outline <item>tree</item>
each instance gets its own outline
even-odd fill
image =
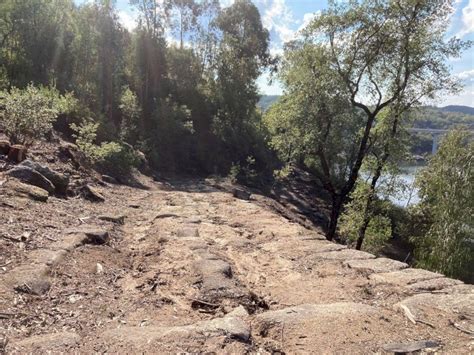
[[[419,213],[425,221],[421,235],[413,239],[416,245],[415,254],[419,266],[443,273],[448,276],[462,278],[468,282],[474,282],[474,272],[472,268],[474,261],[474,240],[473,236],[474,224],[474,143],[469,133],[460,129],[449,133],[442,141],[438,151],[429,162],[428,166],[422,170],[417,179],[421,201],[419,208]]]
[[[469,44],[456,39],[444,40],[453,1],[449,0],[364,0],[345,3],[330,2],[329,7],[313,20],[304,31],[304,38],[287,46],[280,76],[292,101],[298,103],[300,113],[295,120],[305,134],[299,145],[303,145],[299,151],[310,155],[316,172],[332,199],[331,216],[325,237],[330,240],[335,237],[340,214],[356,184],[362,164],[372,149],[376,138],[374,134],[383,110],[389,110],[393,118],[391,141],[397,137],[397,133],[403,125],[403,114],[411,108],[419,105],[423,99],[432,98],[437,94],[458,91],[458,85],[451,77],[445,60],[450,57],[457,57]],[[383,155],[390,156],[391,148],[388,144]]]
[[[48,85],[54,81],[59,89],[63,89],[65,82],[65,77],[71,75],[71,59],[68,54],[72,35],[71,21],[71,15],[74,4],[72,0],[42,0],[20,1],[4,0],[0,5],[0,71],[5,71],[9,79],[9,87],[13,86],[23,88],[31,82],[41,85]]]
[[[126,142],[133,145],[137,143],[139,136],[138,128],[138,124],[141,114],[141,109],[139,105],[137,97],[134,92],[131,91],[129,87],[125,87],[121,96],[119,108],[122,114],[122,117],[120,133],[121,139]]]
[[[218,109],[214,122],[215,131],[224,143],[225,155],[233,161],[246,161],[249,152],[246,146],[242,144],[242,140],[256,112],[256,104],[259,97],[256,85],[256,80],[265,66],[269,64],[270,58],[268,45],[269,41],[269,34],[262,24],[259,12],[255,5],[249,0],[237,0],[233,5],[223,10],[216,19],[216,25],[222,36],[217,53],[216,64],[217,79],[214,86],[213,95],[215,99],[215,104]]]
[[[184,37],[189,30],[198,25],[198,17],[200,13],[200,6],[193,0],[169,0],[169,6],[171,10],[173,23],[174,28],[177,33],[180,40],[180,49],[183,49],[183,45]]]

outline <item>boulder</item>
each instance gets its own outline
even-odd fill
[[[370,275],[369,279],[375,282],[375,284],[391,284],[399,286],[404,286],[427,280],[439,278],[443,277],[443,275],[422,269],[407,268],[402,270],[384,273],[374,274]]]
[[[35,295],[42,295],[49,291],[51,284],[48,276],[49,268],[46,264],[31,264],[29,265],[22,265],[13,269],[6,275],[4,280],[6,285],[7,285],[19,292]]]
[[[37,171],[29,167],[25,166],[17,166],[10,170],[5,175],[16,178],[25,183],[36,186],[45,190],[51,193],[55,191],[55,188],[51,181],[43,175]]]
[[[0,140],[0,154],[4,155],[8,155],[9,151],[11,146],[9,141],[7,140]]]
[[[200,321],[193,324],[181,326],[151,326],[139,327],[125,326],[118,329],[111,329],[104,332],[103,337],[112,344],[128,345],[137,348],[149,345],[154,347],[154,353],[157,353],[157,345],[178,343],[182,349],[184,343],[191,341],[194,345],[201,344],[197,353],[203,351],[203,343],[195,340],[202,340],[207,341],[211,338],[225,336],[229,342],[233,341],[248,342],[250,339],[250,326],[240,318],[229,316],[221,318],[215,318],[211,320]],[[142,353],[148,351],[138,351]]]
[[[25,146],[21,145],[12,145],[9,149],[8,155],[8,159],[12,161],[17,163],[21,162],[26,159],[27,149]]]
[[[236,198],[244,200],[250,200],[250,198],[251,194],[248,192],[242,189],[234,188],[232,194],[233,192],[233,196]]]
[[[25,184],[13,179],[7,182],[4,186],[11,191],[20,196],[26,196],[32,199],[37,201],[46,202],[49,196],[49,192],[45,190],[36,186]]]
[[[89,185],[85,185],[82,190],[82,192],[85,198],[91,201],[96,202],[103,202],[105,201],[105,197],[95,188]]]
[[[376,259],[367,259],[349,260],[344,262],[343,264],[348,267],[357,270],[362,271],[366,271],[372,273],[382,273],[400,270],[409,267],[406,263],[386,258],[378,258]]]
[[[69,177],[63,174],[57,172],[49,168],[31,160],[27,159],[22,162],[19,166],[25,166],[37,171],[51,181],[55,187],[55,190],[60,193],[65,193],[67,189],[69,182]]]

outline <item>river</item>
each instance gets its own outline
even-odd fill
[[[402,207],[406,207],[410,205],[418,203],[420,200],[418,193],[418,189],[414,185],[416,173],[424,166],[416,165],[418,166],[407,166],[402,168],[402,173],[398,177],[399,181],[406,185],[406,189],[400,192],[395,196],[389,196],[390,200],[397,205]]]
[[[420,200],[418,193],[418,189],[414,185],[416,175],[418,171],[424,167],[423,165],[415,165],[411,166],[405,166],[401,168],[401,173],[397,177],[397,182],[400,182],[399,186],[405,186],[399,189],[396,194],[392,194],[388,196],[389,200],[398,206],[405,207],[418,203]],[[384,178],[382,175],[380,182],[384,182]],[[362,173],[363,178],[367,178],[366,174]],[[381,195],[379,196],[383,198],[385,196]]]

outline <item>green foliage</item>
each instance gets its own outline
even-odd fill
[[[339,227],[339,234],[351,244],[355,244],[359,237],[360,228],[364,224],[366,216],[367,200],[372,192],[370,186],[365,183],[358,183],[350,197],[350,201],[345,207],[344,213],[341,216]],[[392,224],[390,219],[386,215],[386,205],[385,201],[377,200],[369,212],[369,221],[365,235],[363,249],[372,252],[377,253],[386,243],[392,235]]]
[[[237,182],[248,185],[253,186],[258,186],[260,176],[255,168],[256,162],[255,158],[252,156],[248,156],[244,162],[236,163],[232,163],[230,170],[228,175],[232,182]]]
[[[135,144],[139,138],[138,129],[139,122],[141,114],[141,109],[139,105],[137,97],[130,89],[131,88],[126,87],[121,95],[119,108],[122,113],[122,119],[120,131],[120,138],[125,141],[131,144]]]
[[[81,151],[85,154],[88,159],[95,162],[96,158],[95,156],[96,152],[95,151],[97,147],[95,143],[97,135],[97,130],[99,126],[99,123],[96,123],[90,119],[88,120],[84,120],[78,125],[74,123],[71,124],[71,129],[76,133],[72,136],[76,139],[76,143]]]
[[[23,90],[14,87],[10,90],[0,92],[0,105],[3,109],[0,113],[0,124],[13,143],[31,145],[35,139],[43,137],[51,131],[53,122],[55,121],[60,113],[66,113],[71,110],[75,104],[75,100],[71,94],[61,95],[55,88],[39,87],[30,84]]]
[[[101,171],[108,174],[119,177],[128,175],[133,167],[137,166],[138,159],[132,147],[125,144],[121,144],[116,142],[102,142],[99,146],[96,142],[97,132],[99,125],[91,120],[84,120],[80,125],[72,124],[71,127],[75,132],[76,143],[81,151],[85,154],[86,158],[97,168]]]
[[[281,155],[311,164],[326,190],[330,193],[332,200],[331,218],[326,235],[328,239],[334,239],[342,207],[355,187],[361,168],[367,156],[373,153],[377,158],[377,171],[382,169],[402,141],[399,134],[409,121],[406,114],[410,108],[419,106],[423,99],[432,98],[441,93],[455,93],[460,89],[445,63],[451,57],[456,57],[471,44],[457,39],[445,40],[449,16],[452,12],[451,1],[416,1],[404,0],[396,7],[392,1],[364,0],[344,2],[330,1],[327,9],[313,19],[303,31],[304,39],[287,43],[279,75],[286,88],[284,99],[280,99],[279,107],[269,110],[269,130],[277,133],[280,137],[271,141]],[[285,114],[283,128],[278,121],[278,112]],[[380,126],[385,126],[382,132],[378,132]]]
[[[416,257],[420,266],[444,273],[448,276],[462,278],[470,282],[474,282],[474,275],[472,267],[474,260],[474,241],[473,237],[474,225],[474,144],[468,132],[453,131],[444,138],[437,153],[430,161],[427,167],[421,171],[417,179],[421,201],[418,213],[419,219],[424,222],[423,229],[427,232],[413,238],[416,248]]]

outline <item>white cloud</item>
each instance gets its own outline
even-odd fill
[[[232,5],[236,1],[234,0],[220,0],[220,4],[222,8],[228,7]]]
[[[298,29],[298,32],[302,31],[313,19],[321,14],[321,11],[318,11],[314,13],[305,13],[303,17],[303,21],[301,25]]]
[[[461,72],[455,75],[461,80],[468,81],[469,81],[474,79],[474,69],[470,70],[469,70]]]
[[[435,102],[436,106],[457,105],[474,106],[474,86],[468,86],[464,91],[457,95],[453,96],[448,96],[439,102]]]
[[[282,42],[286,42],[294,38],[295,33],[296,32],[289,27],[297,22],[294,20],[292,12],[290,8],[286,5],[285,0],[273,0],[271,4],[266,8],[262,17],[262,21],[265,28],[266,28],[270,31],[274,30],[278,35]]]
[[[137,25],[137,17],[136,13],[131,12],[123,10],[119,10],[121,11],[118,11],[118,17],[120,22],[127,30],[132,31]]]
[[[461,38],[466,35],[474,32],[474,0],[469,0],[468,4],[462,10],[462,18],[461,18],[463,26],[457,36]]]

